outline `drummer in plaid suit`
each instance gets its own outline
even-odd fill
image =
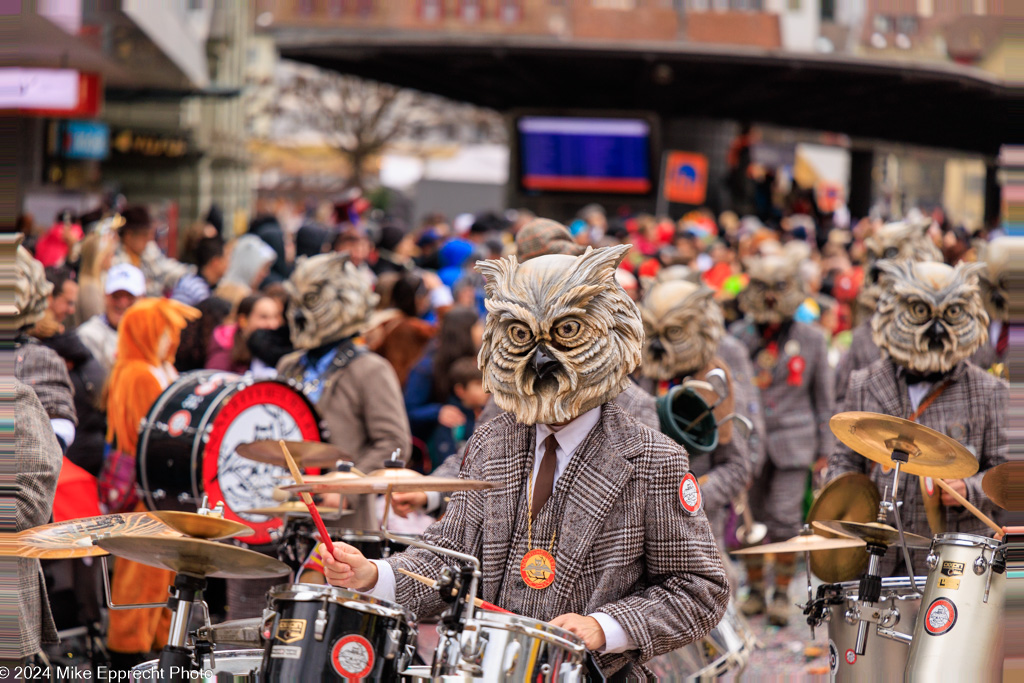
[[[460,477],[497,483],[500,488],[454,493],[445,516],[423,534],[427,542],[479,557],[482,564],[481,598],[523,616],[546,621],[575,633],[595,655],[606,675],[647,675],[642,662],[703,638],[722,618],[729,595],[728,581],[684,450],[665,436],[633,420],[612,400],[629,381],[628,374],[639,362],[643,332],[638,309],[615,282],[614,271],[628,247],[610,247],[578,255],[545,255],[521,264],[512,257],[477,264],[486,279],[488,317],[480,359],[485,385],[505,413],[478,428],[468,443]],[[351,546],[335,543],[335,554],[325,565],[328,581],[398,602],[425,619],[446,608],[436,591],[399,573],[400,568],[435,578],[448,562],[432,552],[414,549],[383,561],[367,561]]]

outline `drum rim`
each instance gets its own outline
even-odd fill
[[[484,626],[518,633],[559,646],[582,656],[586,649],[584,642],[571,632],[546,622],[519,615],[477,610],[475,618]]]
[[[327,584],[313,584],[292,583],[275,585],[268,592],[268,596],[271,601],[280,600],[286,600],[296,602],[323,602],[325,594],[329,594],[328,601],[343,607],[359,610],[346,603],[352,603],[370,608],[381,616],[412,622],[412,614],[409,610],[397,603],[388,601],[363,593]]]
[[[1004,545],[1004,541],[999,541],[991,537],[963,532],[944,532],[934,536],[932,542],[932,548],[943,545],[952,545],[964,547],[987,547],[994,550],[998,549]]]
[[[251,657],[262,661],[265,654],[265,648],[251,648],[247,649],[225,650],[217,650],[213,653],[215,660],[224,659],[239,659],[247,657]],[[138,671],[143,672],[157,669],[159,666],[159,658],[141,663],[132,667],[130,671]]]

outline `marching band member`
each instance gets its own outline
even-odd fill
[[[513,257],[477,263],[486,283],[488,317],[479,359],[486,386],[505,413],[479,428],[468,443],[460,476],[500,483],[500,489],[454,493],[444,517],[425,532],[425,541],[482,558],[482,598],[518,614],[547,621],[579,635],[607,673],[645,675],[642,662],[702,638],[722,618],[728,598],[728,581],[702,505],[702,497],[694,476],[688,473],[686,452],[672,440],[628,417],[612,400],[629,382],[628,375],[640,362],[643,328],[637,308],[613,278],[628,245],[588,251],[581,256],[546,255],[521,264]],[[403,604],[423,619],[440,613],[445,607],[437,592],[395,571],[402,568],[435,578],[446,563],[432,552],[414,549],[383,561],[368,561],[353,547],[339,543],[325,565],[328,581]]]
[[[961,264],[955,268],[939,263],[917,263],[906,261],[880,261],[890,286],[881,294],[871,325],[874,340],[884,357],[852,374],[844,408],[849,411],[869,411],[913,420],[953,438],[968,448],[979,459],[980,471],[969,478],[947,482],[959,493],[990,517],[997,517],[997,509],[982,491],[982,478],[987,470],[1005,461],[1008,455],[1007,418],[1008,388],[1004,382],[967,361],[988,339],[989,320],[979,290],[976,265]],[[931,537],[927,507],[938,509],[946,531],[991,535],[988,527],[927,479],[900,473],[899,491],[902,500],[901,517],[905,531]],[[892,486],[892,474],[839,443],[829,460],[828,477],[833,478],[847,472],[868,472],[881,491]],[[889,551],[882,561],[881,576],[908,575],[901,553]],[[925,551],[910,551],[915,572],[923,573]]]
[[[766,431],[766,456],[750,490],[750,503],[767,526],[770,542],[782,541],[797,535],[803,522],[803,503],[810,468],[816,459],[828,458],[833,438],[827,424],[833,413],[833,376],[827,361],[827,344],[822,332],[792,318],[805,296],[798,271],[806,252],[806,245],[793,241],[782,249],[751,258],[747,263],[750,280],[737,301],[747,317],[735,323],[729,331],[747,347],[754,366],[755,383],[760,390]],[[774,595],[770,604],[766,602],[763,555],[745,557],[751,593],[740,609],[747,615],[762,613],[767,607],[770,624],[785,626],[792,608],[787,593],[795,568],[795,553],[777,554],[774,571]]]

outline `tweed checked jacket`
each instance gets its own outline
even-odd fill
[[[62,460],[61,450],[39,399],[30,387],[20,381],[7,379],[3,393],[14,398],[13,410],[0,418],[0,422],[7,422],[7,430],[14,424],[16,471],[9,477],[15,488],[4,493],[4,508],[13,494],[13,521],[9,515],[0,516],[0,533],[13,533],[49,522]],[[6,633],[0,640],[0,660],[20,659],[38,652],[43,642],[57,642],[57,634],[51,615],[39,559],[0,557],[0,570],[7,576],[18,576],[13,599],[0,605],[0,612],[4,624],[19,623],[18,639],[11,640]]]
[[[77,426],[77,414],[74,406],[73,389],[66,364],[56,352],[31,338],[23,338],[15,353],[15,376],[32,388],[43,406],[46,414],[51,419],[67,419]],[[46,429],[52,431],[48,423]]]
[[[980,472],[966,479],[968,501],[998,521],[999,511],[983,492],[981,484],[986,470],[1006,461],[1009,451],[1007,430],[1008,388],[1004,382],[964,360],[955,367],[948,377],[953,381],[926,409],[917,421],[962,443],[979,458]],[[845,406],[846,410],[867,411],[908,418],[912,410],[903,370],[886,357],[852,374]],[[901,474],[899,488],[903,502],[901,516],[905,530],[928,537],[932,536],[921,497],[918,476]],[[880,468],[839,442],[829,460],[828,477],[833,478],[847,472],[869,473],[881,492],[892,485],[892,473],[884,474]],[[991,531],[963,507],[944,507],[947,531],[991,535]],[[891,551],[883,558],[882,569],[888,574],[896,566],[898,553]],[[912,552],[914,567],[918,574],[923,574],[926,551]]]
[[[636,422],[611,401],[602,407],[601,420],[576,451],[533,525],[534,547],[548,548],[553,531],[558,531],[553,551],[556,573],[553,585],[538,591],[527,587],[519,575],[520,561],[527,548],[527,481],[534,457],[535,427],[519,424],[508,412],[483,425],[472,435],[460,477],[500,482],[500,489],[454,493],[445,516],[425,531],[426,541],[480,557],[482,564],[482,598],[525,616],[546,621],[564,613],[588,614],[599,611],[615,618],[639,650],[597,656],[607,674],[618,670],[630,660],[642,662],[702,638],[722,619],[730,587],[704,511],[689,517],[682,508],[678,491],[687,467],[686,451],[663,435]],[[396,572],[396,600],[423,618],[440,613],[444,606],[435,591]],[[388,559],[393,569],[402,568],[436,578],[446,561],[430,551],[414,549]]]
[[[771,373],[772,383],[760,393],[766,431],[766,455],[778,469],[809,467],[818,458],[827,458],[832,451],[834,438],[827,424],[834,411],[834,384],[833,373],[827,361],[827,347],[823,333],[810,325],[794,321],[780,335],[778,341],[779,357]],[[747,348],[750,359],[755,359],[765,344],[762,335],[753,321],[747,319],[735,322],[729,331]],[[805,360],[805,366],[797,385],[789,385],[789,363],[797,354]],[[794,341],[800,349],[792,354],[786,352],[785,347]],[[754,361],[752,371],[756,374],[759,370]]]

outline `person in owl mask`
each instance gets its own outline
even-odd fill
[[[763,420],[760,413],[758,393],[753,384],[753,372],[745,347],[725,332],[723,312],[714,299],[714,291],[688,279],[673,279],[656,283],[646,294],[640,307],[645,330],[641,386],[659,398],[687,378],[704,380],[710,370],[717,368],[726,371],[729,394],[712,412],[718,422],[734,411],[751,420],[756,428],[749,439],[739,435],[730,421],[719,425],[718,446],[709,455],[690,455],[692,471],[702,478],[706,509],[717,539],[723,540],[726,507],[750,482],[752,460],[760,460],[759,445],[763,439]],[[717,401],[716,394],[697,389],[709,406]]]
[[[729,593],[728,581],[684,450],[665,436],[631,419],[613,400],[629,382],[628,374],[640,363],[643,330],[638,309],[614,279],[614,271],[630,247],[626,245],[586,251],[583,255],[544,255],[520,264],[514,256],[477,263],[484,277],[488,315],[479,360],[486,388],[505,413],[477,429],[467,445],[461,476],[501,484],[493,490],[454,493],[445,516],[424,532],[425,541],[482,558],[482,598],[526,617],[549,621],[581,637],[607,675],[647,675],[642,662],[702,638],[723,616]],[[335,543],[335,555],[324,564],[328,581],[402,604],[424,619],[440,613],[446,607],[436,591],[399,573],[403,569],[436,578],[448,561],[428,551],[414,549],[382,561],[367,561],[351,546]]]
[[[984,472],[1006,460],[1008,453],[1007,418],[1008,389],[1005,383],[966,360],[988,341],[989,318],[980,296],[976,264],[961,264],[954,268],[944,264],[883,261],[879,263],[891,286],[881,296],[872,323],[873,337],[884,357],[852,374],[845,409],[875,412],[909,419],[948,435],[968,448],[979,460],[979,472],[966,479],[946,482],[990,517],[998,517],[997,510],[981,489]],[[901,517],[905,530],[929,537],[934,533],[953,532],[992,535],[987,526],[926,479],[900,474],[899,492],[902,500]],[[869,473],[881,491],[892,486],[892,475],[839,443],[829,459],[828,475],[831,479],[847,472]],[[902,554],[891,550],[882,560],[881,576],[907,576]],[[915,572],[923,573],[926,551],[910,551]]]
[[[830,454],[833,438],[828,426],[834,407],[834,376],[827,360],[827,344],[823,333],[810,325],[794,320],[793,316],[806,296],[799,275],[800,264],[807,255],[807,245],[792,241],[784,247],[763,245],[764,253],[747,261],[749,284],[739,295],[738,302],[746,317],[733,324],[730,331],[746,348],[754,366],[755,384],[760,390],[766,433],[766,457],[750,488],[750,503],[767,527],[771,542],[783,541],[797,535],[803,522],[803,504],[809,469],[816,460],[824,460]],[[750,593],[740,609],[747,615],[759,614],[767,609],[770,623],[781,626],[787,625],[792,606],[787,594],[789,584],[795,571],[795,554],[776,554],[774,573],[774,595],[769,605],[766,599],[763,556],[745,556]]]

